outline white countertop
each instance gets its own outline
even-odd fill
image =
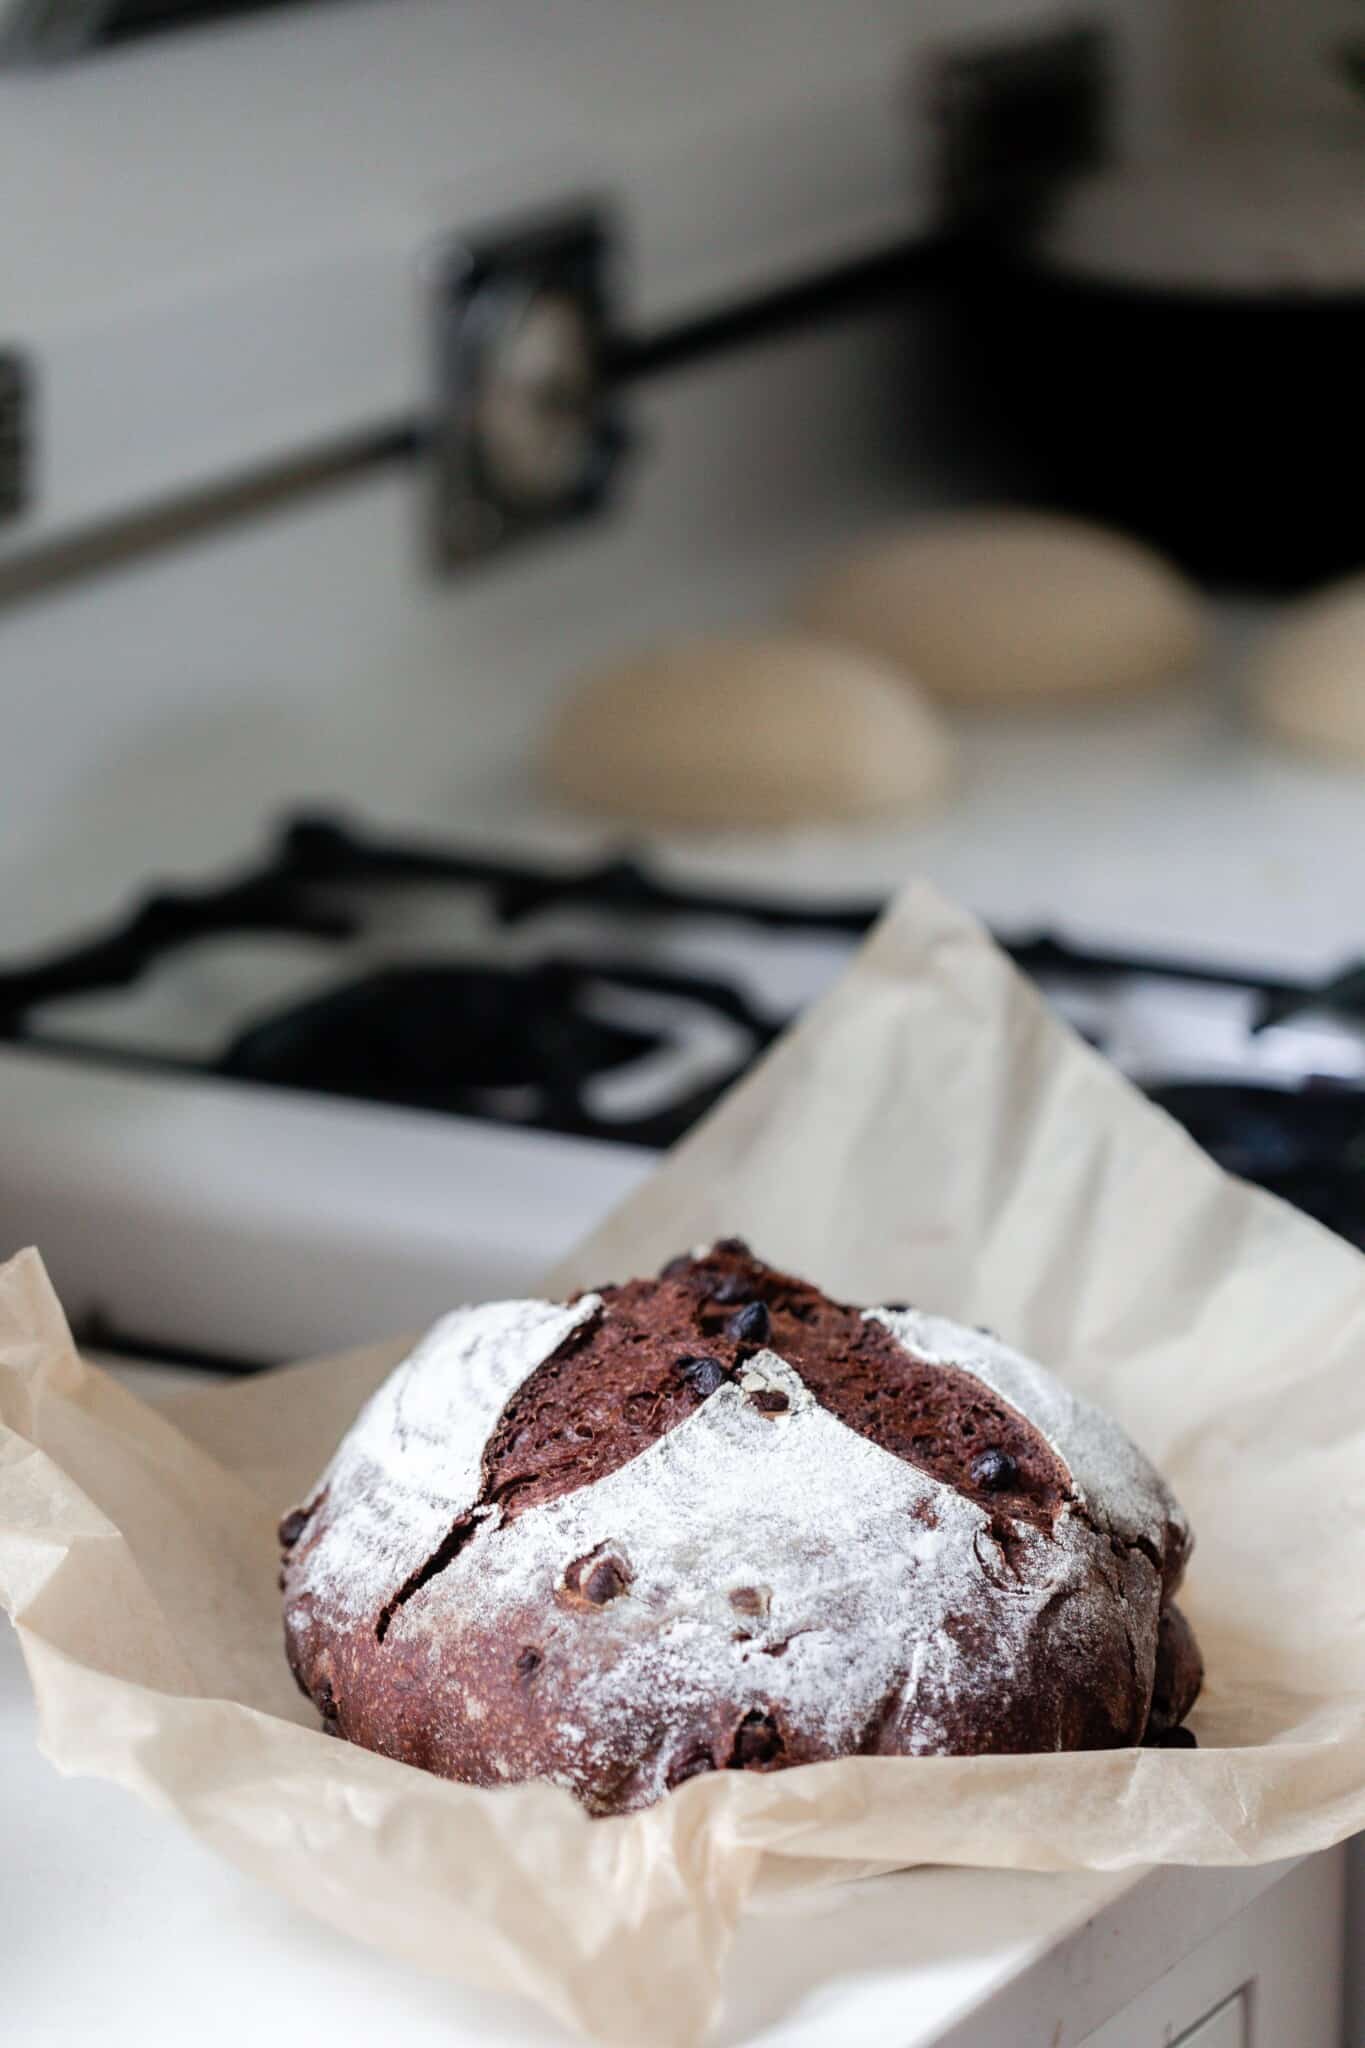
[[[299,2040],[326,2039],[333,2048],[402,2039],[406,2048],[565,2048],[571,2037],[524,2001],[493,1997],[422,1975],[351,1943],[253,1884],[117,1787],[61,1778],[37,1753],[31,1700],[15,1636],[0,1636],[1,1923],[6,1931],[2,2038],[16,2048],[71,2048],[97,2040],[103,2048],[296,2048]],[[841,1886],[806,1899],[795,1934],[790,1910],[746,1922],[730,1961],[728,2005],[714,2044],[721,2048],[922,2048],[951,2040],[988,2048],[1074,2043],[1273,1882],[1287,1865],[1254,1870],[1044,1875],[924,1869]],[[970,2034],[953,2031],[975,2014]]]

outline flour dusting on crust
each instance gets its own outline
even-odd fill
[[[522,1382],[601,1306],[591,1294],[568,1306],[524,1299],[459,1309],[441,1319],[370,1398],[319,1483],[329,1502],[318,1535],[301,1550],[308,1588],[323,1610],[346,1616],[376,1611],[436,1550],[457,1518],[471,1507],[479,1495],[484,1446],[503,1408]]]
[[[1070,1470],[1079,1495],[1100,1522],[1126,1543],[1144,1542],[1162,1550],[1168,1523],[1180,1535],[1182,1554],[1188,1549],[1188,1525],[1181,1509],[1154,1468],[1112,1418],[1074,1395],[1050,1374],[988,1332],[968,1329],[946,1318],[918,1311],[875,1308],[864,1313],[890,1330],[915,1357],[967,1371],[1025,1416],[1046,1438]]]
[[[787,1396],[786,1412],[765,1413],[741,1386],[725,1384],[680,1426],[596,1484],[528,1511],[506,1527],[486,1527],[396,1618],[394,1640],[496,1633],[500,1617],[542,1611],[540,1687],[556,1690],[565,1729],[578,1728],[565,1768],[596,1775],[644,1749],[640,1797],[657,1798],[680,1759],[663,1723],[704,1724],[717,1698],[774,1715],[831,1755],[887,1741],[901,1753],[937,1753],[949,1745],[951,1724],[974,1699],[989,1701],[1029,1673],[1044,1616],[1083,1656],[1114,1629],[1115,1587],[1094,1579],[1094,1533],[1064,1509],[1051,1540],[1023,1524],[1010,1566],[990,1537],[990,1517],[964,1497],[849,1429],[817,1403],[791,1366],[767,1352],[751,1360],[746,1379]],[[570,1562],[597,1552],[619,1558],[631,1574],[627,1592],[587,1616],[557,1600]],[[767,1611],[739,1626],[731,1597],[760,1579]],[[657,1722],[658,1741],[640,1739]]]

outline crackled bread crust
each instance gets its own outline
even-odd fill
[[[486,1785],[549,1776],[599,1814],[630,1810],[710,1768],[770,1769],[847,1754],[951,1754],[1090,1748],[1176,1738],[1201,1681],[1197,1647],[1173,1600],[1190,1546],[1188,1524],[1160,1479],[1117,1427],[991,1336],[896,1306],[859,1312],[768,1266],[733,1239],[644,1279],[560,1304],[514,1301],[447,1316],[371,1400],[308,1502],[283,1521],[286,1648],[297,1679],[334,1733],[442,1774]]]

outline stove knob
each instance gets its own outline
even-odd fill
[[[594,510],[606,495],[624,436],[605,372],[608,327],[607,236],[598,214],[580,211],[456,248],[441,277],[439,338],[441,389],[433,437],[435,472],[434,534],[437,563],[449,570],[513,541]]]

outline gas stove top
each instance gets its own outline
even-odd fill
[[[627,854],[575,868],[491,857],[480,851],[380,836],[336,817],[294,817],[261,863],[215,888],[157,890],[108,933],[0,974],[0,1040],[51,1058],[185,1076],[210,1076],[568,1136],[663,1148],[684,1134],[804,1005],[835,977],[882,906],[874,900],[816,904],[683,886]],[[1053,934],[1000,934],[1001,942],[1067,1019],[1230,1169],[1281,1195],[1365,1247],[1365,973],[1348,971],[1321,988],[1258,972],[1076,948]]]

